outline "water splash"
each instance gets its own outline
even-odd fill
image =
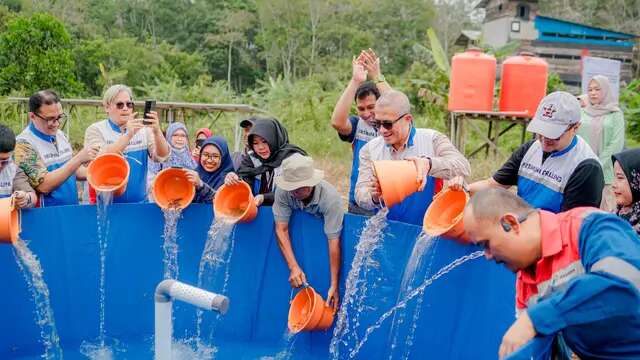
[[[381,326],[383,322],[397,311],[406,308],[408,302],[417,296],[422,294],[426,288],[439,278],[453,270],[455,268],[470,260],[478,258],[483,256],[483,251],[477,251],[470,254],[460,257],[439,270],[435,275],[424,281],[421,285],[409,292],[407,296],[379,318],[374,325],[370,326],[366,331],[364,336],[361,341],[356,344],[349,354],[349,358],[354,358],[362,347],[366,342],[371,334]]]
[[[398,297],[398,303],[403,298],[411,291],[416,280],[419,276],[424,278],[430,274],[436,251],[435,244],[438,238],[433,238],[422,231],[415,243],[410,257],[405,268]],[[405,340],[405,345],[403,349],[403,359],[408,358],[415,334],[417,320],[419,319],[420,311],[423,300],[424,292],[418,298],[414,311],[409,334]],[[394,315],[390,334],[392,338],[391,346],[390,359],[392,359],[396,348],[400,339],[400,330],[405,320],[406,312],[400,311]],[[420,274],[418,272],[423,266],[425,253],[433,247],[431,254],[429,263],[425,272]]]
[[[279,346],[284,349],[278,353],[274,356],[264,356],[259,359],[262,360],[290,360],[293,355],[295,346],[296,339],[295,334],[288,331],[288,328],[284,333],[284,334],[281,340],[281,345]]]
[[[24,277],[36,307],[36,321],[40,329],[41,344],[43,344],[45,351],[41,358],[45,359],[62,359],[63,355],[55,323],[54,314],[50,303],[49,290],[44,280],[42,267],[37,257],[28,247],[27,243],[19,238],[14,244],[14,255],[19,268]]]
[[[171,359],[176,360],[213,360],[216,352],[217,352],[217,348],[203,343],[197,338],[191,338],[186,340],[173,341],[172,346],[172,354]]]
[[[108,345],[106,345],[108,339],[103,338],[100,343],[92,343],[84,341],[81,345],[79,350],[81,354],[92,360],[111,360],[119,358],[122,358],[122,354],[126,352],[126,350],[122,343],[114,339],[110,340]]]
[[[215,291],[220,294],[225,295],[229,277],[229,267],[234,245],[234,237],[230,235],[234,227],[234,223],[222,218],[214,219],[214,221],[209,230],[208,235],[201,258],[199,265],[198,278],[198,287],[210,289]],[[201,326],[203,318],[203,310],[197,309],[196,338],[201,340]],[[221,278],[220,272],[224,270],[223,283],[219,290],[214,289],[216,281]]]
[[[178,256],[177,233],[177,224],[181,216],[181,208],[170,208],[168,209],[163,209],[164,219],[164,227],[163,236],[164,240],[163,247],[164,259],[163,257],[164,267],[164,279],[177,279],[179,274]]]
[[[97,229],[99,250],[100,264],[99,295],[99,323],[98,344],[93,345],[87,344],[87,348],[94,345],[98,349],[105,348],[105,339],[106,335],[105,331],[106,293],[105,285],[106,275],[106,260],[108,240],[109,228],[110,222],[108,218],[108,209],[113,199],[113,192],[105,192],[97,191]],[[108,349],[94,351],[94,353],[104,356],[112,351]],[[105,357],[101,357],[98,359],[108,359]]]
[[[367,276],[370,270],[379,266],[373,258],[373,253],[381,246],[383,238],[383,231],[387,224],[386,217],[388,213],[388,209],[384,208],[366,221],[365,226],[360,236],[355,255],[349,272],[346,279],[344,299],[337,315],[337,320],[330,346],[330,352],[332,359],[336,360],[340,358],[340,346],[348,344],[352,336],[357,343],[358,336],[355,330],[359,327],[359,314],[364,311],[364,302],[367,292]],[[349,307],[356,307],[355,311]]]

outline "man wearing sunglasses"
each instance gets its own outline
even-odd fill
[[[147,176],[149,157],[157,162],[164,162],[170,155],[169,146],[161,130],[157,112],[153,111],[147,114],[147,118],[143,119],[136,115],[143,115],[134,112],[134,106],[132,92],[130,88],[124,85],[113,85],[105,91],[103,98],[103,105],[107,114],[108,118],[91,125],[85,130],[85,146],[98,146],[101,152],[110,153],[119,153],[124,155],[130,167],[130,173],[126,191],[120,196],[113,199],[114,203],[139,203],[147,200]],[[95,201],[91,194],[91,202]]]
[[[359,154],[363,146],[378,135],[377,130],[373,127],[375,103],[381,94],[391,89],[380,72],[380,60],[372,49],[361,52],[358,58],[354,58],[352,62],[352,77],[335,106],[332,116],[331,123],[342,141],[348,142],[352,144],[353,157],[350,181],[349,204],[349,212],[361,215],[372,215],[373,211],[362,208],[355,202],[355,186],[358,178]],[[357,115],[349,115],[355,98]],[[366,81],[368,75],[372,81]]]
[[[39,206],[46,206],[73,205],[78,204],[78,194],[76,180],[84,180],[86,176],[86,167],[82,166],[96,157],[97,153],[97,148],[86,147],[80,150],[74,157],[72,147],[61,129],[67,116],[62,112],[59,96],[52,90],[43,90],[36,93],[29,98],[29,114],[30,124],[18,135],[14,157],[16,163],[25,173],[29,179],[30,184],[39,194]]]
[[[374,127],[378,129],[379,136],[367,143],[359,153],[359,173],[356,185],[355,196],[358,205],[366,209],[378,209],[385,205],[381,201],[380,187],[373,170],[373,161],[382,160],[412,160],[417,168],[417,180],[420,185],[418,191],[390,209],[386,218],[418,225],[422,224],[423,216],[431,202],[434,194],[441,188],[443,179],[469,175],[470,164],[445,135],[431,129],[418,129],[414,127],[408,97],[400,91],[389,90],[378,99],[375,106],[375,118]]]
[[[464,212],[465,230],[471,241],[484,247],[486,258],[502,264],[516,273],[516,297],[517,319],[504,335],[499,350],[500,358],[511,354],[536,336],[548,336],[549,343],[557,335],[555,353],[561,352],[557,358],[570,358],[561,345],[566,345],[581,359],[640,359],[640,238],[625,220],[596,208],[582,207],[557,214],[543,210],[536,210],[512,192],[498,187],[480,191],[472,197]],[[539,353],[536,358],[544,358]]]
[[[12,154],[15,148],[16,143],[15,134],[11,129],[4,125],[0,124],[0,198],[5,198],[14,195],[14,205],[18,208],[28,208],[32,207],[36,204],[37,198],[34,189],[30,186],[28,178],[22,169],[15,164],[12,159]]]
[[[471,184],[468,189],[472,194],[483,189],[494,187],[508,188],[514,185],[518,187],[518,195],[535,207],[558,213],[575,207],[584,206],[599,207],[601,200],[604,183],[603,171],[597,157],[590,147],[577,133],[581,116],[580,104],[574,96],[566,92],[555,92],[546,96],[541,102],[534,117],[526,129],[537,135],[536,139],[526,143],[516,150],[505,164],[491,178]],[[460,179],[456,179],[454,186],[460,186]]]

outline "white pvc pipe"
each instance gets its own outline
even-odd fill
[[[162,302],[155,301],[155,360],[170,360],[172,356],[172,301]]]
[[[173,280],[164,280],[157,285],[155,296],[155,360],[170,360],[172,355],[172,303],[174,299],[185,302],[206,310],[214,310],[224,314],[227,312],[229,305],[229,299],[225,296],[217,294],[189,285]]]

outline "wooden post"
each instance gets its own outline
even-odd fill
[[[492,120],[490,120],[488,126],[488,138],[491,139],[493,138],[493,134],[492,133],[494,121]],[[489,147],[488,145],[485,149],[485,157],[488,157],[489,151]]]

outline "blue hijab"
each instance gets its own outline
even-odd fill
[[[164,169],[172,167],[179,167],[189,169],[196,169],[196,163],[193,159],[189,148],[188,141],[186,146],[184,148],[180,149],[173,147],[171,140],[174,133],[179,130],[183,130],[185,134],[189,134],[186,127],[182,122],[172,122],[167,128],[165,137],[171,149],[170,157],[163,163],[151,162],[148,169],[153,173],[157,173]]]
[[[202,181],[215,190],[221,186],[224,182],[224,179],[227,173],[235,171],[234,170],[233,164],[228,147],[227,141],[222,136],[212,136],[204,141],[200,150],[199,160],[201,158],[203,149],[208,145],[213,145],[218,149],[221,155],[221,163],[219,168],[212,172],[207,172],[198,160],[196,172],[197,171]]]

